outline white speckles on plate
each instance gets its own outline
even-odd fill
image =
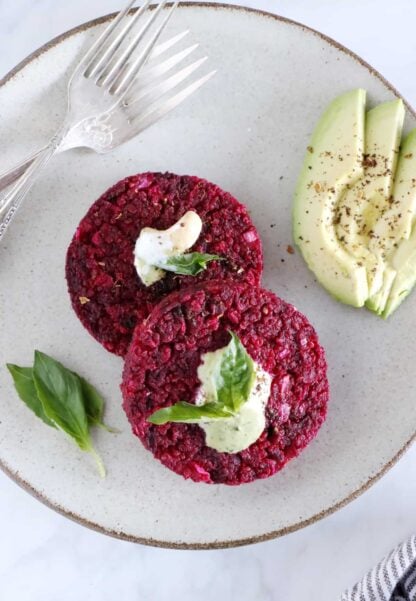
[[[350,87],[362,86],[368,90],[372,103],[393,97],[386,84],[358,60],[313,32],[294,24],[242,9],[183,5],[170,23],[170,33],[189,27],[218,72],[215,78],[198,94],[162,122],[110,155],[100,156],[76,150],[56,157],[34,188],[0,248],[0,459],[4,467],[49,503],[77,519],[127,538],[158,544],[190,546],[229,545],[283,533],[326,513],[351,497],[379,474],[407,444],[416,431],[414,349],[416,295],[409,298],[390,322],[384,322],[363,310],[357,311],[336,303],[317,285],[299,255],[286,252],[291,240],[291,203],[294,186],[313,125],[328,100]],[[266,269],[264,283],[306,313],[316,327],[327,352],[332,395],[327,422],[311,446],[274,478],[235,488],[188,483],[160,465],[133,436],[121,408],[119,385],[123,361],[105,352],[82,328],[70,307],[64,276],[65,251],[79,220],[98,195],[118,179],[143,170],[167,170],[206,177],[232,193],[248,207],[264,241]],[[107,422],[123,431],[118,435],[96,432],[96,444],[108,468],[107,480],[101,482],[89,457],[78,452],[58,433],[45,427],[18,401],[4,366],[6,361],[29,364],[34,347],[50,353],[89,378],[107,398]],[[0,88],[1,123],[0,145],[8,151],[0,156],[0,171],[46,141],[58,123],[65,105],[65,78],[76,55],[97,31],[86,27],[42,53]],[[408,114],[408,126],[415,126],[414,116]]]

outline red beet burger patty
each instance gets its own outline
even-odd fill
[[[122,381],[123,405],[134,432],[148,450],[167,467],[186,478],[205,482],[235,485],[271,476],[305,448],[315,435],[325,419],[329,393],[324,352],[318,341],[315,331],[304,315],[269,291],[239,283],[227,283],[216,281],[196,286],[174,293],[167,297],[135,331],[126,360]],[[236,332],[252,359],[273,376],[270,396],[266,409],[266,427],[258,440],[245,450],[236,454],[221,453],[205,445],[205,432],[196,424],[168,423],[164,425],[152,425],[146,420],[154,411],[181,401],[194,402],[200,383],[196,372],[203,354],[224,347],[230,340],[229,330]]]
[[[66,275],[73,308],[86,329],[108,350],[122,356],[126,353],[135,326],[143,320],[160,300],[168,293],[201,281],[216,279],[244,281],[254,286],[259,285],[263,264],[261,240],[244,206],[217,186],[197,177],[175,175],[168,173],[144,173],[129,177],[119,182],[103,194],[91,207],[80,223],[67,252]],[[197,276],[185,276],[169,273],[161,280],[149,287],[143,286],[135,269],[133,253],[135,243],[143,227],[167,229],[180,219],[188,210],[195,210],[203,221],[203,228],[199,239],[189,252],[216,253],[227,260],[209,262],[206,270]]]

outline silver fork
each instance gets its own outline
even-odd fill
[[[86,119],[71,129],[56,151],[57,154],[75,148],[88,148],[100,154],[106,153],[134,137],[150,126],[180,104],[214,75],[216,71],[214,70],[187,85],[188,86],[168,98],[152,104],[152,114],[146,118],[142,115],[143,99],[149,100],[151,96],[166,94],[170,90],[174,90],[201,66],[207,60],[206,56],[177,71],[177,68],[188,56],[198,48],[199,44],[194,44],[182,50],[153,66],[155,59],[162,55],[189,34],[189,29],[156,46],[150,55],[148,65],[143,68],[125,102],[118,105],[113,109],[97,118]],[[0,174],[0,215],[2,206],[1,193],[24,173],[44,148],[42,148],[24,159],[6,171]],[[160,78],[173,70],[173,74],[165,80]],[[118,121],[118,127],[111,129],[111,125]]]
[[[4,196],[0,206],[0,241],[5,233],[23,200],[41,171],[56,152],[80,146],[86,146],[98,152],[104,152],[116,147],[142,131],[175,107],[207,81],[215,72],[209,73],[172,95],[167,94],[198,69],[205,59],[201,59],[179,70],[172,75],[161,79],[195,49],[196,45],[180,52],[154,67],[150,66],[139,73],[153,51],[153,57],[162,54],[187,33],[180,34],[155,48],[157,42],[179,2],[175,2],[161,21],[157,23],[167,0],[162,0],[143,23],[143,16],[151,1],[147,0],[131,18],[127,15],[136,0],[132,0],[105,30],[77,66],[68,85],[68,110],[62,125],[47,145],[34,157],[29,157],[29,165],[10,191]],[[132,36],[138,23],[139,31]]]

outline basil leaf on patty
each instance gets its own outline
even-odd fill
[[[147,418],[147,421],[153,424],[160,425],[170,422],[185,423],[200,423],[208,419],[217,419],[230,417],[236,414],[240,408],[249,399],[255,379],[255,370],[254,363],[239,339],[234,333],[230,331],[231,339],[228,345],[221,350],[212,368],[213,378],[215,385],[215,399],[207,399],[208,402],[202,405],[196,405],[182,401],[157,411]]]
[[[222,408],[216,403],[209,403],[199,406],[185,402],[179,402],[171,406],[159,410],[153,413],[147,420],[149,422],[153,424],[160,425],[170,422],[193,423],[204,421],[204,419],[215,419],[220,418],[229,417],[233,414],[226,409]]]
[[[168,258],[165,262],[156,266],[166,271],[169,271],[181,275],[189,275],[193,276],[197,275],[206,269],[208,263],[212,261],[219,261],[224,260],[224,258],[214,254],[208,254],[196,252],[188,253]]]
[[[218,403],[226,407],[235,412],[238,411],[242,404],[249,398],[255,379],[255,372],[254,363],[239,339],[233,332],[230,332],[231,336],[231,341],[224,350],[221,356],[219,368],[217,371],[217,381],[216,383]]]

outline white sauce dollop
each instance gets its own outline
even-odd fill
[[[241,406],[237,414],[228,418],[210,419],[199,422],[200,427],[204,430],[206,437],[206,445],[220,452],[231,453],[237,453],[247,448],[259,438],[265,427],[265,410],[270,394],[272,376],[263,370],[258,364],[254,363],[256,376],[249,399]],[[201,364],[198,368],[198,377],[201,382],[201,387],[196,402],[198,406],[216,400],[215,375],[215,369],[219,364],[218,357],[224,350],[220,349],[214,352],[210,352],[203,355]]]
[[[202,222],[198,214],[193,211],[188,211],[186,214],[167,230],[159,230],[148,227],[142,229],[135,245],[134,254],[134,265],[139,276],[144,285],[149,286],[164,277],[166,273],[160,266],[169,258],[183,253],[192,247],[199,238],[202,228]]]

